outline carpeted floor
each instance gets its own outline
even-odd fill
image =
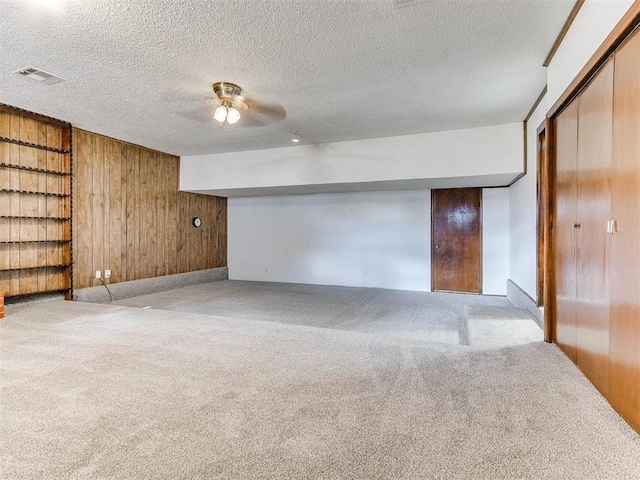
[[[480,345],[503,346],[524,344],[543,340],[542,332],[531,315],[527,310],[514,307],[505,297],[486,296],[329,286],[237,281],[220,281],[140,296],[114,302],[118,305],[186,312],[334,329],[376,334],[394,338],[403,338],[459,345]]]
[[[640,477],[640,437],[621,420],[567,358],[555,346],[539,342],[510,346],[482,346],[448,345],[384,334],[151,309],[55,301],[7,306],[7,317],[0,322],[1,401],[0,442],[0,478],[93,479],[303,478],[348,479],[459,478],[636,479]]]

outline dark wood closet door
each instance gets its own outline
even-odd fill
[[[611,271],[610,292],[610,333],[609,337],[610,387],[609,398],[612,406],[640,433],[640,34],[636,34],[616,55],[615,64],[613,155],[612,176],[611,218],[617,221],[618,232],[610,236],[610,267]]]
[[[464,189],[452,189],[432,190],[432,290],[477,293],[481,292],[482,266],[481,232],[481,204],[482,190],[478,188],[468,188]]]
[[[613,60],[609,60],[580,96],[578,123],[578,175],[577,218],[580,228],[576,229],[577,261],[577,300],[576,307],[577,329],[577,365],[603,395],[607,396],[608,388],[609,318],[609,240],[610,236],[607,232],[607,222],[610,218],[610,184],[612,149],[613,109]]]
[[[558,345],[572,361],[576,362],[576,255],[575,246],[577,187],[578,101],[574,101],[558,117],[555,123],[556,145],[556,220],[554,228],[555,272],[556,312],[553,328],[553,338]]]

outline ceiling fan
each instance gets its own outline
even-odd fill
[[[212,88],[217,98],[211,100],[212,105],[217,106],[214,113],[214,119],[222,125],[225,121],[229,124],[235,124],[241,119],[241,113],[249,108],[242,94],[241,88],[235,84],[227,82],[216,82]]]
[[[213,117],[221,125],[227,124],[232,125],[237,123],[242,119],[241,123],[250,126],[261,126],[277,122],[286,117],[286,112],[284,108],[278,105],[268,105],[249,100],[242,94],[242,89],[238,85],[228,82],[217,82],[212,85],[213,92],[217,97],[209,99],[209,103],[216,108]],[[246,118],[241,114],[246,111],[247,113]]]

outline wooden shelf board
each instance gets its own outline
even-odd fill
[[[67,154],[71,153],[67,150],[64,150],[52,147],[45,146],[10,138],[6,137],[0,136],[0,142],[15,144],[21,146],[38,149],[44,150],[55,153],[62,154]]]
[[[72,219],[69,217],[50,217],[28,216],[18,216],[4,215],[0,215],[0,218],[19,219],[26,219],[47,220],[57,220],[62,221]]]
[[[72,242],[70,240],[56,239],[49,239],[47,240],[29,240],[7,241],[0,241],[0,245],[20,244],[41,243],[68,243]]]
[[[41,269],[52,268],[65,268],[70,267],[70,264],[58,264],[54,265],[46,265],[27,267],[12,268],[4,269],[0,269],[0,272],[20,271],[29,270]]]
[[[0,193],[9,193],[30,194],[47,196],[64,197],[70,197],[70,195],[68,194],[48,192],[35,191],[23,190],[9,189],[1,188]]]
[[[8,163],[0,163],[0,167],[10,168],[31,171],[39,173],[51,174],[56,175],[67,176],[72,175],[68,172],[64,172],[55,170],[42,169],[34,167],[30,167],[19,165],[12,164]]]

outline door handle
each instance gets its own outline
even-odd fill
[[[439,246],[437,245],[435,245],[435,249],[438,250],[439,248]]]
[[[575,223],[574,226],[575,229],[581,228],[581,223]]]

